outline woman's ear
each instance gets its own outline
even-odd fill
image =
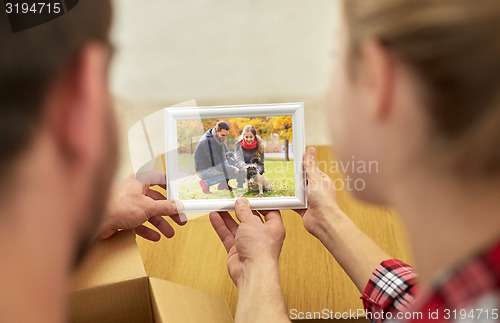
[[[389,116],[391,112],[395,85],[395,60],[386,49],[381,45],[379,41],[373,39],[369,39],[361,43],[362,65],[360,75],[360,80],[365,88],[364,91],[366,95],[365,102],[369,115],[376,120],[381,120]]]

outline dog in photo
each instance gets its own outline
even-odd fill
[[[259,172],[258,168],[256,164],[250,164],[245,167],[246,175],[247,191],[254,190],[259,190],[259,195],[262,195],[264,191],[268,191],[272,190],[272,186],[269,181],[262,176]]]

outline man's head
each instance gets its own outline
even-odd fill
[[[225,121],[220,121],[216,124],[215,129],[215,131],[217,136],[221,141],[225,141],[229,134],[229,124]]]
[[[111,1],[95,0],[82,1],[72,10],[60,17],[39,26],[19,32],[2,36],[0,51],[0,107],[2,114],[0,121],[0,184],[5,187],[37,169],[40,176],[33,177],[27,185],[31,185],[41,195],[59,194],[55,199],[45,201],[46,208],[73,209],[66,216],[64,223],[75,229],[73,237],[76,250],[86,243],[103,210],[116,162],[116,132],[108,85],[108,69],[111,52],[108,37],[111,21]],[[63,225],[57,214],[44,220],[56,225]],[[0,201],[0,207],[6,206],[7,201]],[[28,196],[25,203],[30,203]]]

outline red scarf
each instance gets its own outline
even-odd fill
[[[247,144],[247,143],[243,138],[240,142],[241,146],[246,150],[251,150],[257,147],[257,141],[256,139],[251,143],[253,144]]]

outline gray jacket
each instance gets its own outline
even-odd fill
[[[214,128],[207,131],[201,138],[198,143],[195,149],[194,156],[195,171],[200,171],[214,166],[217,170],[222,170],[221,164],[223,163],[227,166],[226,154],[229,150],[226,144],[215,138],[216,136]]]

